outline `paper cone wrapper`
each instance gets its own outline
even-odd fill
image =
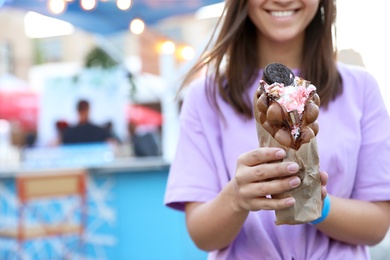
[[[316,138],[312,138],[309,143],[305,143],[297,150],[283,146],[276,141],[269,132],[264,129],[257,121],[256,121],[259,144],[260,147],[279,147],[285,149],[287,154],[286,158],[282,161],[290,161],[298,163],[300,169],[296,175],[301,179],[301,185],[287,192],[272,195],[273,198],[280,198],[293,197],[296,201],[294,205],[286,209],[276,210],[276,219],[275,223],[278,225],[285,224],[300,224],[309,222],[321,217],[322,211],[321,188],[321,183],[319,169],[319,159]]]

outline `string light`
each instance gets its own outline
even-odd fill
[[[144,22],[140,19],[137,18],[133,20],[130,24],[130,31],[134,34],[138,35],[142,33],[144,31],[145,27],[145,26]]]
[[[95,0],[81,0],[80,4],[83,9],[87,11],[89,11],[95,8],[97,4],[97,1]]]
[[[121,10],[126,10],[130,8],[132,2],[130,1],[132,0],[117,0],[116,3],[117,7]]]
[[[48,3],[48,7],[49,11],[53,13],[54,14],[60,14],[64,12],[67,6],[66,2],[63,0],[49,0]]]
[[[67,3],[71,3],[75,1],[76,0],[48,0],[48,7],[51,12],[55,14],[59,14],[65,11],[67,4]],[[108,2],[112,0],[80,0],[80,5],[84,10],[89,11],[93,9],[97,6],[98,2],[98,1],[103,2]],[[114,0],[116,1],[116,5],[119,9],[124,11],[128,10],[131,6],[132,4],[132,0]]]
[[[185,60],[187,61],[192,60],[195,56],[195,51],[193,47],[189,46],[183,46],[178,50],[178,54],[177,54],[179,59]]]
[[[166,41],[162,44],[161,49],[162,53],[165,54],[173,54],[175,52],[176,48],[175,44],[173,43],[175,42],[170,41]]]
[[[54,14],[60,14],[64,12],[67,8],[67,4],[76,1],[74,0],[48,0],[48,9]],[[129,26],[130,31],[134,34],[138,35],[144,32],[145,28],[145,23],[141,19],[135,18],[137,19],[132,20]],[[81,8],[87,11],[90,11],[97,7],[98,1],[107,2],[111,0],[80,0],[80,4]],[[116,4],[119,9],[124,11],[129,9],[132,4],[132,0],[116,0]]]

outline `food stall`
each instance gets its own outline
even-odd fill
[[[26,131],[38,129],[38,141],[32,146],[21,146],[18,164],[0,164],[0,259],[27,258],[38,259],[67,257],[76,259],[206,259],[206,254],[195,247],[188,235],[185,226],[184,214],[168,208],[163,205],[164,194],[170,163],[161,156],[148,157],[123,156],[116,147],[109,143],[97,143],[69,145],[50,145],[44,140],[50,140],[54,135],[43,135],[52,131],[54,121],[59,118],[72,119],[74,115],[73,106],[69,109],[64,109],[79,97],[79,91],[67,91],[75,86],[66,80],[55,79],[55,91],[53,91],[53,78],[48,81],[48,90],[39,95],[33,94],[7,93],[2,104],[8,104],[2,111],[2,118],[20,123]],[[125,99],[119,97],[123,92],[116,93],[111,86],[118,86],[122,84],[109,84],[109,89],[99,85],[87,84],[83,81],[83,87],[77,87],[84,93],[94,93],[98,103],[107,104],[114,102],[111,106],[114,114],[133,124],[153,124],[161,126],[163,120],[162,115],[140,105],[126,104]],[[60,228],[50,227],[58,222],[58,216],[65,216]],[[82,171],[83,181],[70,179]],[[115,106],[122,103],[124,109],[121,114]],[[74,222],[83,222],[79,228],[70,226]],[[23,186],[27,179],[32,181],[31,186]],[[26,200],[29,193],[35,200]],[[32,231],[20,232],[22,227]],[[56,195],[61,189],[65,189],[60,196]],[[77,205],[79,200],[83,202],[82,207]],[[31,191],[38,190],[38,196]],[[97,115],[105,115],[97,111]],[[86,90],[90,86],[93,90]],[[57,111],[56,107],[63,107]],[[101,90],[105,95],[100,95]]]
[[[90,167],[85,164],[86,176],[86,211],[87,218],[84,231],[80,236],[70,234],[49,236],[48,238],[40,237],[23,242],[23,247],[19,247],[17,238],[4,237],[0,238],[0,259],[13,259],[17,256],[28,256],[32,259],[43,259],[50,254],[54,258],[60,258],[65,255],[73,259],[202,259],[206,259],[206,254],[196,248],[188,236],[185,226],[184,214],[167,208],[163,204],[163,200],[169,165],[160,158],[128,159],[99,163],[89,161]],[[18,225],[18,210],[20,205],[16,190],[17,178],[28,175],[50,173],[50,177],[66,171],[73,172],[81,167],[57,167],[49,168],[39,171],[21,167],[7,170],[0,170],[0,219],[1,217],[0,233]],[[38,216],[44,214],[54,220],[60,212],[64,215],[68,215],[75,201],[70,197],[53,199],[40,199],[32,206]],[[33,214],[26,221],[27,226],[35,218]],[[78,241],[82,241],[82,246],[78,247],[74,245]]]
[[[195,247],[186,230],[184,214],[168,208],[163,205],[164,194],[174,142],[176,123],[168,120],[175,119],[176,107],[166,107],[164,104],[171,104],[174,90],[170,90],[168,95],[164,97],[163,104],[164,123],[159,122],[163,127],[166,142],[170,144],[163,151],[163,156],[141,158],[124,156],[117,156],[109,145],[95,144],[82,147],[58,146],[50,145],[50,141],[55,137],[54,120],[65,119],[73,123],[76,119],[73,110],[73,106],[77,93],[73,91],[73,96],[59,90],[62,83],[56,82],[56,93],[50,90],[39,96],[39,114],[34,126],[38,129],[34,147],[22,147],[18,164],[0,166],[0,234],[4,235],[0,240],[0,259],[147,259],[206,259],[206,254]],[[169,3],[156,1],[134,1],[129,10],[118,10],[114,1],[100,1],[94,10],[87,11],[79,6],[82,1],[63,1],[67,6],[60,15],[48,10],[47,1],[0,0],[0,8],[15,8],[26,11],[32,11],[45,15],[58,18],[86,31],[94,33],[98,39],[128,30],[130,22],[141,17],[146,25],[154,25],[164,18],[179,14],[192,14],[202,6],[222,2],[218,0],[181,1]],[[47,228],[57,217],[66,215],[71,220],[83,220],[82,228],[72,229],[57,229]],[[37,224],[37,220],[43,220],[45,228],[39,232],[35,231],[31,239],[13,229],[22,225]],[[41,194],[32,202],[31,213],[22,213],[27,194],[34,195],[34,190],[42,191],[50,188],[48,194]],[[117,105],[126,106],[122,101],[104,107],[94,106],[99,110],[93,115],[101,115]],[[126,128],[124,123],[114,119],[116,129],[122,138],[126,136]],[[107,88],[107,95],[96,96],[98,92],[84,90],[83,94],[95,94],[95,100],[104,100],[113,88]],[[42,196],[53,193],[61,188],[68,196],[51,198]],[[83,207],[77,208],[78,198],[73,196],[75,191],[80,192]],[[161,65],[167,72],[170,68],[166,63],[172,60],[166,57]],[[30,188],[21,188],[29,178],[34,176]],[[161,76],[172,85],[168,74],[173,75],[174,70]],[[126,110],[115,109],[122,112],[115,115],[126,119]],[[83,171],[83,179],[73,179],[68,176],[80,175]],[[101,123],[108,118],[96,118],[96,122]],[[38,111],[29,109],[36,117]],[[61,93],[58,99],[51,94]],[[106,47],[114,53],[112,46]],[[75,215],[70,213],[76,208]]]

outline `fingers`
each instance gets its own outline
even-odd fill
[[[321,199],[324,200],[327,195],[327,190],[325,186],[322,186],[321,193]]]
[[[236,198],[238,198],[239,203],[241,207],[249,211],[255,211],[263,209],[270,210],[281,209],[286,208],[292,206],[296,201],[292,198],[287,198],[279,199],[271,198],[269,195],[282,193],[297,187],[300,185],[301,181],[299,177],[294,176],[292,177],[275,179],[262,182],[255,182],[247,184],[241,185],[237,184],[235,187],[236,193]]]
[[[328,181],[328,175],[325,171],[321,171],[320,173],[320,177],[322,186],[326,186]]]
[[[268,195],[277,194],[290,190],[299,186],[301,182],[300,177],[294,176],[289,178],[277,179],[272,180],[263,182],[255,182],[241,188],[240,192],[244,197],[253,198],[264,197]]]
[[[320,172],[321,185],[322,185],[321,192],[321,197],[323,201],[327,195],[327,191],[326,187],[328,180],[328,175],[325,171],[321,171],[323,172]]]
[[[294,205],[295,201],[294,197],[289,197],[281,199],[267,198],[261,197],[263,198],[257,198],[251,201],[248,211],[269,210],[278,210],[285,209]]]
[[[276,199],[270,195],[282,193],[297,187],[301,184],[300,178],[296,176],[290,176],[296,174],[299,170],[299,165],[294,162],[284,162],[280,159],[286,158],[286,153],[283,149],[277,148],[259,148],[243,154],[238,158],[237,165],[236,174],[233,180],[235,191],[235,195],[240,206],[245,209],[252,211],[264,209],[282,209],[292,206],[296,201],[292,198]]]
[[[259,148],[240,155],[238,159],[238,163],[241,164],[249,166],[253,166],[274,161],[282,159],[286,157],[286,153],[283,149],[279,148]]]
[[[294,162],[279,162],[277,163],[270,163],[262,164],[251,167],[242,167],[236,174],[236,178],[238,183],[242,183],[257,182],[265,181],[271,179],[285,177],[297,173],[299,169],[299,165]]]

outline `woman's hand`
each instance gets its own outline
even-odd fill
[[[326,187],[328,179],[328,175],[325,171],[321,171],[323,172],[320,172],[320,176],[322,187],[321,192],[322,200],[324,200],[327,195],[327,191]]]
[[[233,181],[234,192],[236,211],[256,211],[264,209],[269,210],[274,210],[287,208],[291,206],[295,203],[295,199],[291,197],[280,199],[273,198],[269,195],[285,192],[300,185],[301,182],[299,177],[293,175],[298,172],[299,168],[298,164],[294,162],[281,162],[281,159],[286,158],[286,152],[280,148],[275,148],[263,147],[240,155],[237,162],[236,174]],[[327,180],[327,176],[324,172],[322,180],[325,186]],[[326,196],[326,188],[325,193]]]
[[[190,235],[193,240],[198,247],[204,250],[209,251],[223,248],[229,245],[236,238],[242,227],[250,211],[257,211],[263,209],[275,210],[289,207],[296,202],[293,198],[276,199],[266,196],[287,191],[300,185],[300,179],[296,176],[292,176],[298,172],[298,164],[291,162],[281,162],[281,159],[286,158],[286,153],[283,149],[277,148],[259,148],[254,150],[240,155],[237,161],[236,175],[221,191],[213,200],[206,202],[191,202],[187,203],[185,208],[187,225]]]

